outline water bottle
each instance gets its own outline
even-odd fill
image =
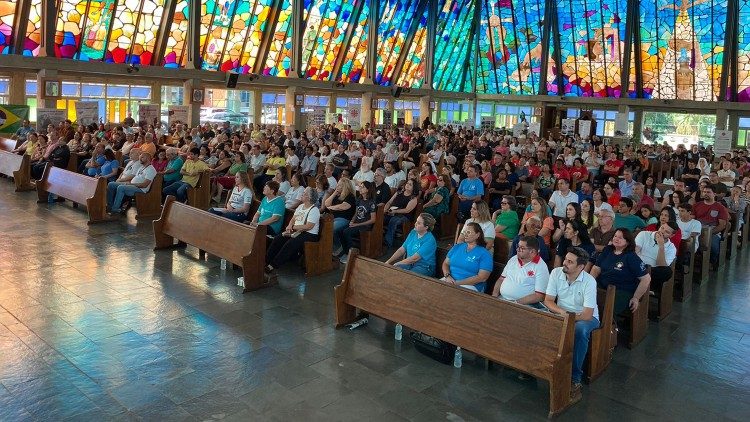
[[[245,277],[241,276],[237,278],[237,286],[243,287],[244,289],[245,285],[244,278]]]
[[[396,341],[400,341],[402,340],[403,326],[400,324],[396,324],[395,329],[395,339]]]
[[[361,319],[356,321],[350,324],[348,324],[348,328],[351,330],[353,330],[359,327],[368,323],[369,322],[368,318],[363,318]]]
[[[453,364],[455,368],[461,368],[462,364],[462,354],[461,347],[457,347],[454,354],[454,360]]]
[[[222,270],[226,270],[227,268],[227,262],[226,260],[222,258],[220,261],[220,269]]]

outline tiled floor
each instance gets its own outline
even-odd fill
[[[468,358],[460,370],[434,362],[416,352],[408,341],[394,342],[391,326],[378,320],[356,331],[333,329],[332,288],[340,278],[340,272],[306,280],[297,267],[282,270],[279,287],[243,295],[234,283],[238,273],[220,271],[217,260],[199,261],[195,250],[153,253],[150,224],[127,220],[88,227],[83,213],[66,205],[35,204],[35,193],[14,194],[10,181],[0,180],[0,420],[287,420],[418,420],[541,420],[546,417],[548,398],[545,382],[518,382],[510,371],[487,369]],[[648,338],[633,351],[618,347],[613,364],[597,382],[584,388],[584,400],[566,412],[559,420],[747,420],[750,412],[750,326],[747,249],[742,259],[715,275],[707,286],[699,287],[688,304],[676,304],[674,312],[665,322],[650,324]]]

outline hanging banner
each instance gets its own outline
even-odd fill
[[[393,124],[393,115],[391,111],[392,110],[382,110],[383,114],[383,125],[387,127],[391,127]]]
[[[315,126],[324,125],[326,122],[326,114],[325,110],[321,109],[315,109],[312,111],[307,113],[307,122],[308,126]]]
[[[99,119],[99,103],[90,101],[76,101],[75,105],[77,122],[78,124],[83,126],[87,126],[98,123]]]
[[[481,126],[480,126],[482,131],[492,131],[496,128],[495,127],[496,120],[494,116],[481,116],[481,118],[480,122]]]
[[[168,108],[168,124],[171,125],[174,123],[179,122],[184,124],[188,123],[189,106],[183,105],[169,105]]]
[[[360,107],[351,107],[347,109],[346,116],[346,123],[351,126],[352,130],[359,130],[361,126],[361,112]]]
[[[514,124],[512,128],[513,136],[517,138],[524,134],[524,130],[526,129],[526,125],[523,123],[519,122],[519,123]]]
[[[37,108],[37,131],[41,133],[47,133],[47,127],[51,125],[56,128],[62,121],[66,120],[67,116],[66,110],[56,109],[41,108]]]
[[[564,135],[574,135],[575,133],[575,127],[576,119],[575,119],[565,118],[567,119],[562,119],[561,124],[561,134]]]
[[[629,120],[628,113],[621,112],[617,112],[615,120],[615,124],[614,131],[615,136],[629,136]]]
[[[578,123],[578,134],[583,138],[587,138],[591,136],[591,130],[592,122],[589,120],[579,120]]]
[[[529,124],[528,131],[529,134],[533,133],[538,136],[540,136],[541,128],[541,123],[539,122],[533,122]]]
[[[0,133],[14,133],[21,127],[23,120],[28,119],[29,113],[29,106],[25,105],[0,105]]]
[[[153,124],[155,126],[159,124],[160,116],[160,104],[138,104],[138,125],[140,126],[149,124]]]
[[[717,156],[722,155],[731,151],[732,140],[733,136],[733,131],[716,129],[714,137],[714,151]]]

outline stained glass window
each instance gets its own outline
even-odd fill
[[[292,4],[290,0],[282,0],[276,27],[272,35],[273,39],[270,44],[268,55],[263,71],[263,75],[284,77],[288,76],[291,71],[292,49],[292,23],[291,19],[292,9]],[[304,17],[308,15],[305,12]]]
[[[28,22],[26,28],[22,54],[25,56],[38,56],[41,44],[41,30],[42,0],[32,0],[30,9]]]
[[[740,0],[739,5],[739,19],[738,50],[737,61],[738,59],[737,73],[738,87],[737,85],[738,94],[737,101],[750,102],[750,29],[745,23],[750,22],[750,0]]]
[[[625,36],[626,0],[558,0],[557,7],[560,42],[561,68],[564,95],[594,97],[620,97],[621,91],[622,57],[627,44]]]
[[[481,0],[481,13],[479,39],[479,67],[477,71],[477,92],[522,95],[536,94],[540,83],[543,17],[544,19],[544,2],[535,0]]]
[[[164,58],[164,66],[170,68],[184,67],[187,57],[185,53],[186,45],[186,41],[188,30],[189,0],[179,0],[176,5],[175,11],[172,20],[169,36],[167,40]]]
[[[263,33],[266,27],[273,2],[273,0],[241,0],[238,4],[231,25],[228,30],[228,35],[221,64],[218,68],[223,71],[232,71],[245,74],[252,72],[256,62]]]
[[[339,77],[342,82],[363,83],[366,76],[365,71],[365,64],[367,57],[368,41],[369,23],[369,1],[365,1],[362,6],[362,9],[354,25],[354,30],[349,45],[349,47],[344,58]]]
[[[401,54],[406,54],[403,50],[408,34],[412,27],[413,20],[422,18],[418,14],[418,10],[423,2],[410,0],[381,0],[381,18],[378,30],[377,64],[374,79],[375,83],[381,85],[393,85],[392,77]]]
[[[9,54],[12,47],[13,20],[15,19],[17,0],[0,0],[0,54]]]
[[[367,0],[361,0],[342,2],[338,0],[305,0],[305,9],[310,8],[303,37],[302,48],[302,69],[303,77],[319,80],[332,80],[335,63],[342,48],[344,40],[351,25],[356,23],[355,11],[359,11],[361,2],[365,4]]]
[[[643,83],[645,97],[707,101],[716,100],[718,93],[724,45],[727,4],[727,0],[642,0],[640,4],[640,15]]]
[[[417,28],[400,73],[398,78],[397,85],[412,88],[420,88],[423,82],[426,68],[426,61],[425,56],[427,45],[427,30],[428,8],[426,7],[419,21],[419,25]]]
[[[433,89],[449,91],[463,91],[467,80],[471,80],[470,64],[474,59],[469,53],[475,44],[475,40],[472,35],[472,24],[475,12],[475,0],[445,0],[439,11],[435,45]]]
[[[216,70],[221,60],[229,28],[232,22],[235,10],[240,0],[201,0],[200,48],[202,61],[202,68],[209,70]]]
[[[158,31],[164,12],[164,0],[121,0],[115,14],[105,57],[106,62],[140,64],[147,65],[151,63]]]

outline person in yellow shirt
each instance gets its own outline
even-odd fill
[[[268,154],[264,165],[265,173],[263,177],[255,180],[254,185],[257,191],[261,191],[266,182],[272,180],[279,170],[286,171],[286,161],[280,149],[277,145],[271,145],[268,151]]]
[[[163,188],[162,195],[164,199],[169,195],[174,195],[181,202],[186,202],[188,189],[195,188],[202,172],[209,169],[208,165],[204,162],[198,159],[200,152],[200,148],[194,148],[189,151],[185,161],[180,171],[183,179],[174,182]]]

